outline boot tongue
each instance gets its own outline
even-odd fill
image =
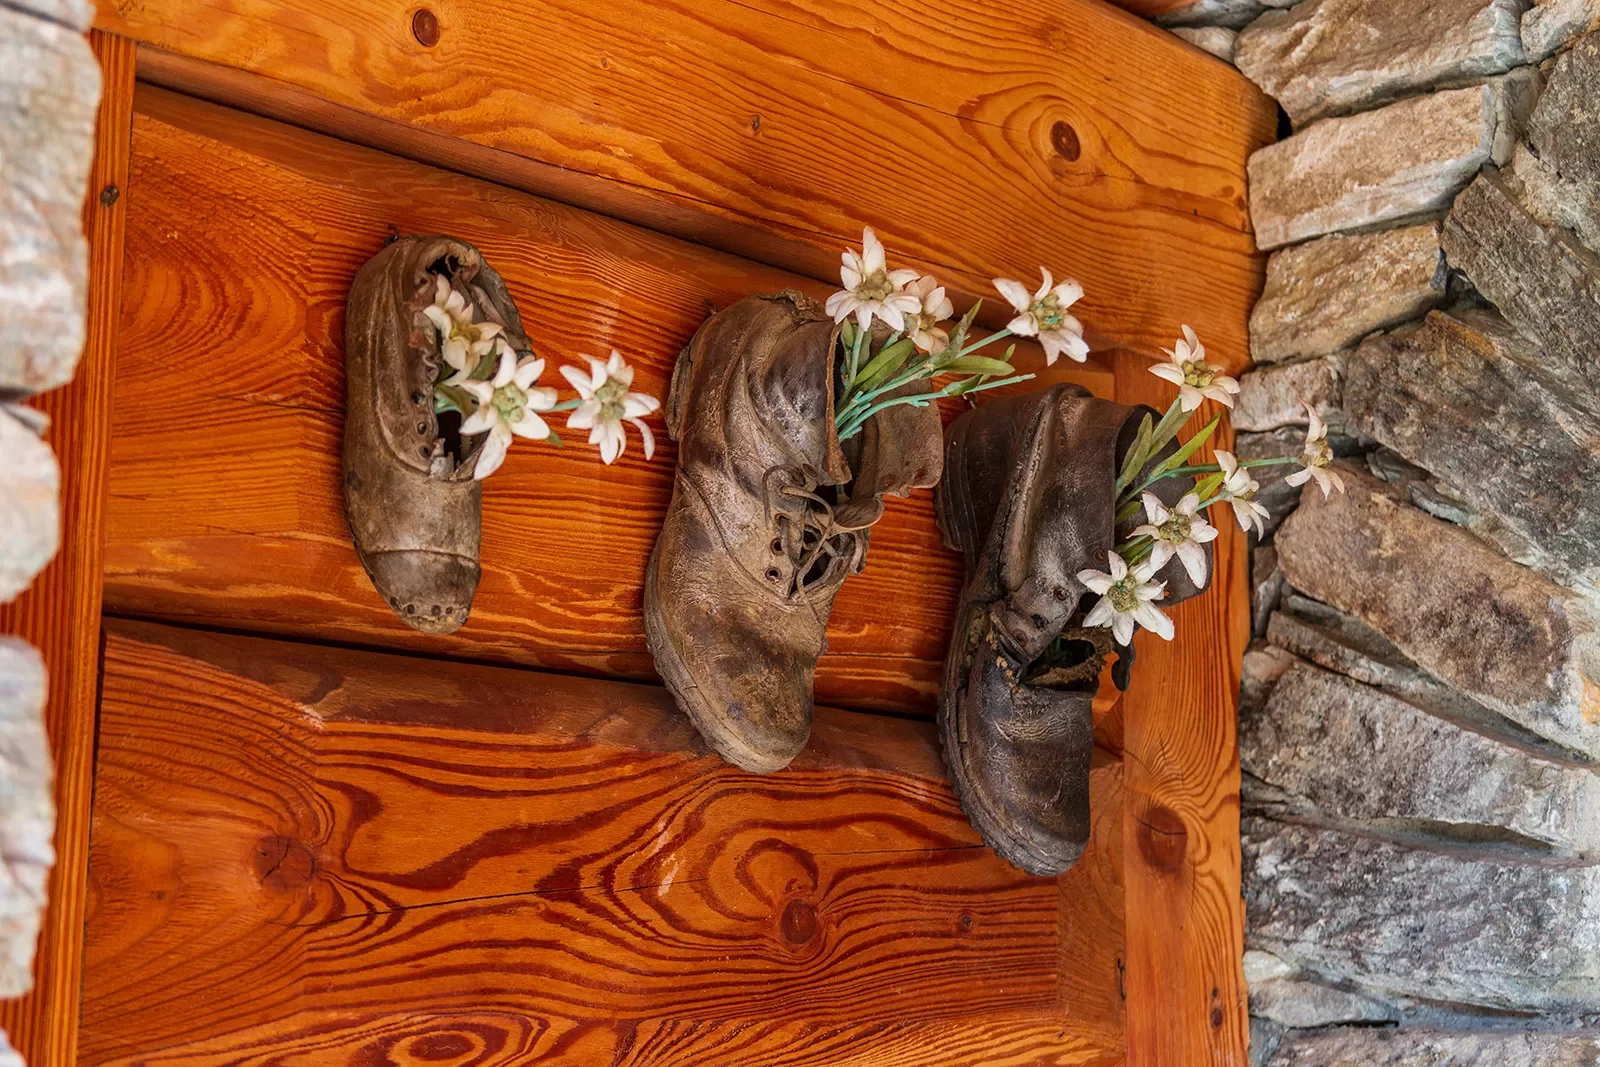
[[[853,476],[846,491],[849,497],[836,508],[836,524],[847,529],[860,529],[874,524],[883,515],[885,495],[908,496],[911,489],[931,487],[939,481],[943,461],[942,426],[937,407],[931,403],[922,408],[904,404],[884,409],[867,420],[859,434],[843,444],[843,452]],[[914,383],[887,395],[891,397],[926,392],[926,383]],[[834,450],[840,450],[836,432],[830,432]]]

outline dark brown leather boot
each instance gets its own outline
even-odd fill
[[[943,481],[936,492],[936,514],[947,544],[964,554],[965,579],[942,684],[939,721],[942,748],[964,809],[975,829],[1002,858],[1033,875],[1053,875],[1070,868],[1089,838],[1089,773],[1093,742],[1092,703],[1104,664],[1114,647],[1111,629],[1080,625],[1097,600],[1076,576],[1084,569],[1104,570],[1117,537],[1114,522],[1115,475],[1147,409],[1097,399],[1071,385],[1058,385],[1035,393],[996,400],[961,415],[947,432]],[[1168,582],[1168,604],[1198,592],[1175,561],[1159,576]],[[1192,484],[1187,479],[1158,482],[1157,496],[1174,504]],[[1132,649],[1117,649],[1119,681],[1124,687]]]
[[[678,358],[666,412],[668,432],[680,443],[673,497],[649,565],[643,598],[647,642],[666,685],[709,744],[731,764],[762,774],[783,768],[805,746],[810,730],[814,670],[835,594],[846,577],[865,566],[869,528],[883,515],[883,497],[936,483],[942,456],[937,409],[901,406],[885,410],[842,447],[833,426],[834,326],[807,297],[787,291],[775,297],[749,297],[710,318]]]
[[[415,236],[397,239],[362,267],[352,285],[347,303],[346,340],[347,397],[343,455],[346,514],[357,552],[375,587],[405,624],[427,633],[450,633],[466,622],[479,577],[481,490],[473,469],[486,435],[459,436],[459,415],[435,416],[432,390],[444,360],[438,330],[423,311],[435,303],[439,276],[474,310],[476,321],[494,323],[512,348],[523,353],[529,349],[515,308],[500,278],[472,245],[444,236]]]

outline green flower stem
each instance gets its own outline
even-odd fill
[[[945,397],[956,395],[953,391],[969,378],[953,381],[935,392],[896,397],[873,404],[851,423],[840,428],[839,440],[846,440],[858,433],[868,418],[882,410],[901,404],[910,404],[921,406]],[[990,389],[1031,379],[1036,376],[1030,373],[984,383],[963,391],[962,395]]]
[[[950,358],[958,358],[969,354],[998,340],[1014,336],[1008,327],[988,336],[981,340],[965,346]],[[945,355],[941,352],[941,358]]]
[[[1219,464],[1211,463],[1179,467],[1163,474],[1159,480],[1172,477],[1189,476],[1196,474],[1217,473],[1222,469]],[[1298,455],[1289,457],[1279,457],[1238,461],[1237,468],[1250,468],[1300,462]]]
[[[552,412],[561,412],[574,410],[578,408],[583,402],[581,398],[574,398],[569,400],[558,403],[549,410]]]

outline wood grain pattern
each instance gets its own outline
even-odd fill
[[[1239,780],[1236,707],[1242,656],[1250,635],[1246,540],[1229,513],[1217,513],[1213,587],[1206,594],[1170,609],[1178,636],[1171,644],[1141,633],[1133,682],[1123,701],[1125,784],[1128,1039],[1129,1067],[1167,1067],[1174,1064],[1243,1067],[1247,1063],[1248,1015],[1242,969],[1244,919],[1240,885]],[[1117,398],[1124,402],[1145,402],[1164,410],[1176,390],[1148,373],[1149,358],[1125,352],[1117,360]],[[1236,373],[1247,364],[1247,353],[1206,342],[1210,357]],[[1226,424],[1218,431],[1216,447],[1231,447],[1232,431]],[[1191,425],[1203,425],[1215,408],[1208,401]]]
[[[106,643],[80,1061],[95,1064],[657,1064],[1108,1064],[1121,1061],[1122,1031],[1112,977],[1122,945],[1116,762],[1094,772],[1098,820],[1088,854],[1061,883],[1021,875],[980,846],[943,778],[930,726],[824,709],[809,750],[782,776],[746,776],[706,753],[660,688],[110,621]]]
[[[449,638],[427,637],[403,627],[373,590],[348,540],[339,470],[343,411],[343,309],[349,279],[392,233],[448,231],[478,244],[505,278],[542,352],[555,364],[619,348],[639,365],[638,387],[663,397],[673,360],[711,306],[793,285],[821,295],[827,286],[611,220],[146,87],[137,106],[125,285],[106,561],[106,605],[118,613],[626,677],[653,678],[642,630],[640,599],[644,569],[669,496],[675,453],[669,441],[650,464],[634,448],[609,469],[578,436],[563,449],[521,444],[485,488],[482,580],[468,626]],[[927,711],[934,697],[959,579],[959,559],[940,545],[927,491],[896,501],[873,535],[867,571],[847,582],[837,602],[816,691],[824,703]],[[1036,346],[1019,352],[1020,365],[1109,394],[1113,376],[1101,366],[1060,363],[1046,373]]]
[[[28,401],[51,418],[46,436],[61,466],[62,543],[58,556],[14,603],[0,607],[0,632],[21,636],[41,652],[50,675],[45,720],[55,766],[55,864],[49,880],[49,904],[35,955],[33,992],[22,998],[0,1002],[0,1027],[30,1065],[75,1063],[98,672],[104,505],[126,205],[120,198],[104,204],[101,191],[126,188],[134,75],[133,42],[96,31],[89,40],[102,69],[103,88],[83,220],[89,247],[86,339],[76,376],[70,384]]]
[[[1094,0],[921,0],[910,4],[879,0],[612,0],[600,8],[583,0],[432,0],[440,41],[425,47],[412,31],[413,0],[101,0],[98,25],[217,67],[250,72],[310,99],[291,114],[283,97],[271,113],[302,123],[329,122],[343,113],[374,116],[420,135],[379,134],[427,160],[439,134],[506,155],[501,173],[523,187],[818,278],[834,276],[839,247],[869,222],[893,248],[969,293],[986,293],[993,275],[1032,276],[1041,263],[1086,283],[1086,317],[1097,343],[1153,346],[1187,320],[1208,337],[1243,344],[1242,324],[1260,283],[1245,208],[1245,159],[1275,134],[1275,110],[1245,78],[1158,30]],[[168,65],[170,85],[204,94],[240,87],[197,66]],[[349,139],[372,133],[367,124],[323,127]]]

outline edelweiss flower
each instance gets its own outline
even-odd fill
[[[1325,497],[1329,497],[1332,488],[1338,488],[1341,493],[1345,491],[1344,483],[1337,472],[1327,469],[1332,462],[1333,454],[1326,440],[1327,428],[1313,406],[1301,400],[1309,416],[1307,436],[1299,461],[1303,467],[1285,478],[1287,484],[1297,486],[1302,485],[1311,478],[1315,478]]]
[[[503,462],[514,435],[541,441],[550,435],[549,427],[537,412],[551,410],[557,402],[556,389],[533,386],[544,369],[544,360],[529,356],[518,360],[510,348],[502,352],[499,367],[492,381],[468,380],[459,384],[477,401],[476,410],[461,423],[460,433],[469,435],[487,431],[488,435],[474,469],[474,479],[481,480],[494,472]]]
[[[1131,570],[1115,550],[1108,552],[1111,570],[1109,574],[1089,569],[1078,572],[1078,580],[1102,598],[1084,619],[1084,626],[1110,626],[1117,643],[1125,646],[1130,644],[1136,622],[1170,642],[1175,634],[1171,620],[1150,602],[1165,597],[1165,583],[1148,581],[1156,569],[1148,561]]]
[[[1248,533],[1254,527],[1259,537],[1265,535],[1264,519],[1271,514],[1265,507],[1254,500],[1255,494],[1260,487],[1258,482],[1250,476],[1247,469],[1239,467],[1235,455],[1225,450],[1216,450],[1215,455],[1224,476],[1220,489],[1222,499],[1230,503],[1241,529]]]
[[[1149,522],[1133,530],[1134,536],[1147,535],[1154,540],[1149,562],[1153,573],[1158,573],[1176,553],[1195,587],[1203,587],[1207,578],[1207,557],[1202,545],[1217,538],[1220,532],[1197,514],[1200,503],[1199,495],[1192,492],[1182,497],[1174,509],[1169,511],[1154,493],[1145,492],[1142,497]]]
[[[451,384],[461,384],[464,379],[460,375],[470,374],[482,357],[496,348],[496,340],[503,332],[501,325],[488,322],[474,323],[474,307],[440,275],[436,275],[435,302],[422,310],[438,331],[443,358],[458,374]]]
[[[918,313],[922,303],[918,294],[904,291],[919,276],[915,270],[905,269],[889,272],[886,267],[885,250],[869,226],[863,230],[863,248],[860,253],[847,249],[843,254],[840,274],[844,289],[831,295],[825,305],[826,312],[838,323],[854,312],[859,328],[868,330],[875,316],[894,331],[906,329],[905,315]]]
[[[588,442],[599,445],[602,461],[609,465],[623,453],[627,441],[622,422],[631,422],[641,433],[646,460],[653,458],[654,434],[641,417],[659,409],[660,401],[651,395],[629,391],[635,371],[613,350],[605,363],[591,357],[585,357],[590,365],[590,376],[575,367],[565,365],[560,371],[580,395],[582,402],[566,422],[569,428],[590,430]]]
[[[945,289],[931,276],[924,275],[915,279],[907,290],[918,297],[920,307],[907,318],[906,329],[914,344],[921,350],[930,354],[937,354],[946,348],[949,338],[948,331],[937,324],[953,317],[954,313],[953,303],[946,295]]]
[[[1205,362],[1205,352],[1195,333],[1188,325],[1183,325],[1184,337],[1176,342],[1174,349],[1164,349],[1172,361],[1158,364],[1149,369],[1152,373],[1179,386],[1179,399],[1181,411],[1192,411],[1200,406],[1203,399],[1210,398],[1231,409],[1234,405],[1233,396],[1241,391],[1239,384],[1234,378],[1221,374],[1222,368]]]
[[[1008,325],[1010,332],[1022,336],[1036,336],[1044,348],[1048,364],[1053,364],[1062,352],[1079,363],[1085,361],[1089,348],[1082,336],[1082,324],[1066,310],[1084,295],[1082,287],[1077,281],[1067,280],[1055,285],[1050,271],[1041,267],[1043,282],[1040,288],[1031,295],[1019,281],[999,278],[992,280],[996,288],[1018,314]]]

